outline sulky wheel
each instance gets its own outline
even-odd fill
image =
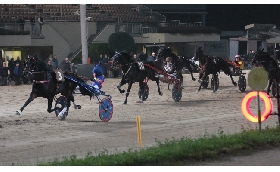
[[[172,97],[175,102],[179,102],[181,100],[182,96],[182,87],[178,85],[178,82],[176,82],[173,87],[172,90]]]
[[[108,122],[112,117],[113,111],[113,106],[112,102],[110,98],[103,98],[101,102],[100,101],[99,110],[99,115],[100,119],[104,122]]]
[[[272,83],[272,88],[271,92],[272,90],[272,94],[275,98],[276,97],[277,91],[277,84],[275,78]]]
[[[239,76],[238,85],[239,89],[241,92],[245,92],[246,88],[246,79],[244,75],[240,75],[242,76]]]
[[[205,90],[208,86],[209,82],[209,76],[207,76],[206,75],[205,80],[202,81],[202,86]]]
[[[61,96],[56,100],[55,109],[55,113],[58,118],[62,120],[65,119],[68,114],[69,107],[68,109],[67,104],[67,98],[65,96]]]
[[[144,102],[148,97],[149,93],[149,88],[146,82],[143,83],[144,86],[143,99]],[[141,99],[141,91],[139,87],[138,96],[139,94],[139,99]]]
[[[213,77],[211,79],[211,87],[214,93],[215,92],[218,90],[219,86],[219,81],[218,74],[217,74],[213,75]]]

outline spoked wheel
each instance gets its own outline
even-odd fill
[[[238,85],[239,89],[241,92],[245,92],[246,88],[246,79],[244,75],[240,75],[242,76],[239,76]]]
[[[100,119],[104,122],[108,122],[112,117],[113,111],[113,106],[112,102],[110,98],[103,98],[101,102],[100,101],[99,110],[99,115]]]
[[[178,82],[176,82],[173,87],[172,90],[172,97],[175,102],[179,102],[181,100],[182,96],[182,89],[181,84],[180,86]]]
[[[58,119],[63,120],[65,119],[68,114],[69,107],[68,109],[67,104],[67,98],[64,96],[60,96],[56,101],[55,108],[55,110],[56,108],[55,113],[58,118]]]
[[[208,87],[209,83],[209,76],[207,76],[206,75],[205,80],[201,81],[204,83],[202,83],[202,87],[205,89]]]
[[[272,88],[271,92],[272,90],[272,94],[275,98],[276,97],[277,91],[277,84],[275,80],[273,80],[272,84]]]
[[[213,75],[213,77],[211,79],[211,87],[214,93],[215,92],[218,90],[219,85],[219,81],[218,74],[217,74]]]
[[[149,88],[146,82],[143,83],[144,86],[143,99],[144,102],[148,97],[149,93]],[[139,94],[139,99],[141,99],[141,91],[139,87],[138,96]]]

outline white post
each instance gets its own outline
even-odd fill
[[[86,4],[80,4],[80,15],[81,31],[81,36],[82,52],[82,64],[87,64],[88,54],[87,40],[86,35],[87,31],[86,26]]]

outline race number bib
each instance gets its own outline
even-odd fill
[[[57,81],[64,81],[64,75],[61,69],[57,69],[59,70],[54,70],[56,74],[56,77]]]

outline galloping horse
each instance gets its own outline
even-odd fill
[[[196,61],[198,58],[201,67],[200,67],[201,69],[199,77],[200,85],[198,89],[199,92],[203,83],[203,82],[209,74],[213,74],[214,77],[216,77],[218,73],[222,70],[226,75],[230,76],[232,83],[235,86],[237,86],[237,84],[233,79],[230,68],[229,64],[226,61],[219,57],[210,58],[208,55],[204,55],[200,49],[201,48],[197,48],[195,51],[194,57]]]
[[[183,83],[183,79],[182,70],[184,66],[183,61],[183,60],[172,52],[171,48],[163,46],[161,46],[158,51],[157,55],[157,59],[158,59],[157,65],[159,68],[164,70],[165,59],[168,57],[172,59],[172,67],[171,71],[174,71],[174,74],[176,71],[176,78],[179,79],[180,79],[181,87]]]
[[[79,78],[76,74],[72,73],[58,71],[56,72],[48,68],[47,64],[43,61],[39,59],[36,57],[29,57],[26,62],[24,62],[25,69],[25,73],[31,73],[33,76],[34,81],[33,82],[32,86],[32,90],[28,99],[20,109],[20,110],[16,111],[17,116],[18,115],[22,114],[21,113],[28,104],[36,98],[39,97],[47,98],[48,100],[48,106],[47,111],[50,113],[58,109],[56,108],[52,109],[52,103],[55,97],[55,95],[60,93],[67,98],[67,106],[63,108],[67,108],[66,113],[62,113],[62,115],[57,117],[60,119],[65,119],[68,113],[68,110],[70,106],[70,101],[74,102],[74,107],[80,109],[81,107],[80,105],[76,105],[74,99],[73,92],[77,86],[77,84],[68,80],[64,80],[63,75],[66,75],[77,78],[82,80],[82,78]]]
[[[125,100],[123,104],[127,104],[127,98],[129,95],[131,87],[134,82],[139,82],[140,92],[141,98],[139,103],[143,103],[143,93],[144,87],[143,83],[146,78],[153,80],[151,81],[156,81],[158,87],[158,91],[159,95],[162,95],[162,93],[159,86],[159,78],[155,76],[155,70],[152,68],[156,68],[153,62],[144,62],[139,64],[139,63],[134,62],[133,58],[127,53],[123,52],[115,52],[115,54],[112,58],[112,62],[113,68],[119,64],[121,65],[122,71],[122,78],[118,86],[117,87],[121,94],[125,92],[125,90],[121,90],[121,86],[126,85],[124,84],[128,83],[128,86]]]
[[[269,95],[272,83],[274,79],[277,82],[275,83],[279,83],[280,75],[280,70],[278,68],[277,61],[271,57],[270,56],[266,51],[265,53],[263,47],[262,49],[258,49],[255,53],[254,58],[253,57],[252,63],[253,65],[259,63],[260,63],[267,72],[268,74],[269,83],[267,89],[267,94]]]

